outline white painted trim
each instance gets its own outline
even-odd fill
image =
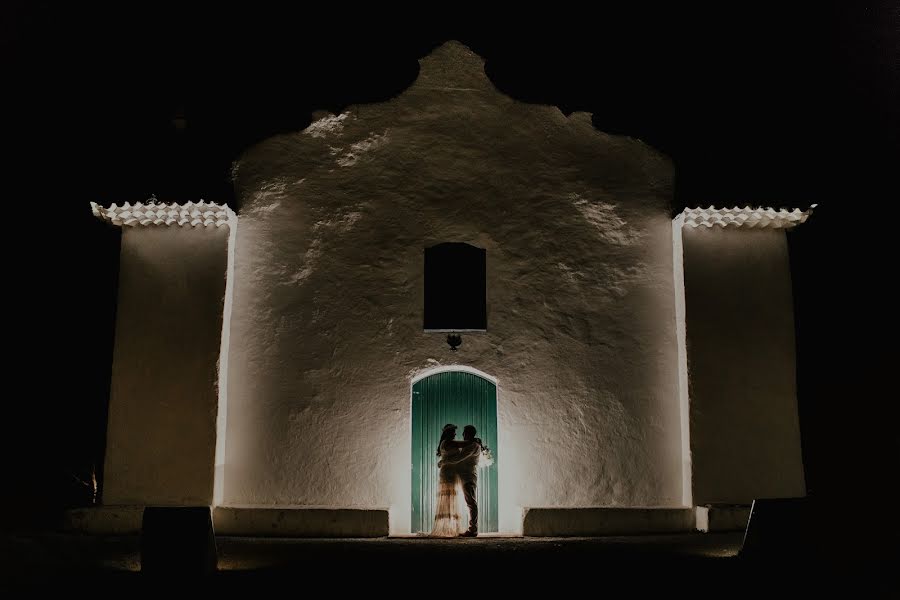
[[[412,378],[410,383],[411,387],[420,380],[435,374],[446,372],[465,372],[476,375],[491,382],[497,387],[498,381],[497,379],[475,368],[464,365],[447,365],[433,368],[418,374]],[[409,396],[412,397],[412,389]]]
[[[216,442],[214,464],[214,479],[213,506],[221,505],[224,497],[224,482],[226,447],[228,390],[228,367],[230,344],[230,337],[233,297],[237,218],[230,226],[227,250],[226,282],[223,309],[222,329],[218,370],[216,437]]]
[[[693,506],[692,481],[692,462],[690,440],[690,409],[688,364],[686,334],[686,306],[684,276],[683,237],[684,216],[680,215],[673,220],[673,279],[674,283],[677,353],[678,395],[680,418],[682,470],[682,505]]]

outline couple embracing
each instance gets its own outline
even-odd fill
[[[476,497],[477,485],[477,471],[479,467],[489,466],[491,462],[489,451],[476,436],[477,432],[475,426],[467,425],[463,430],[463,441],[455,440],[457,425],[449,424],[444,426],[437,450],[439,474],[438,496],[433,529],[431,535],[435,537],[476,537],[478,533],[478,509]],[[463,516],[464,510],[459,500],[460,492],[468,509],[468,529]]]

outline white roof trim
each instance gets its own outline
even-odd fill
[[[732,227],[757,228],[776,228],[789,229],[805,222],[810,216],[817,205],[813,203],[807,211],[796,209],[789,211],[785,209],[739,207],[718,209],[713,206],[706,208],[687,208],[676,218],[681,218],[685,226],[710,228],[717,226],[725,228]]]
[[[127,202],[121,206],[113,204],[107,209],[93,202],[90,203],[93,214],[102,220],[118,226],[137,226],[170,225],[197,227],[219,227],[236,222],[237,216],[228,206],[202,201],[196,203],[191,202],[181,205],[174,203],[136,203],[132,205]]]

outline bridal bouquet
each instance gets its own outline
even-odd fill
[[[494,463],[494,459],[490,448],[485,445],[479,440],[482,450],[480,454],[479,459],[478,468],[485,468],[490,466]]]

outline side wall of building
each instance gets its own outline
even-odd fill
[[[229,227],[205,227],[151,226],[147,227],[126,227],[122,237],[117,322],[111,388],[105,468],[104,504],[212,505],[216,438],[218,362],[221,344]]]
[[[804,496],[805,492],[796,392],[793,308],[787,241],[783,229],[684,227],[683,240],[688,369],[690,376],[690,433],[694,503],[748,503],[756,498]]]

